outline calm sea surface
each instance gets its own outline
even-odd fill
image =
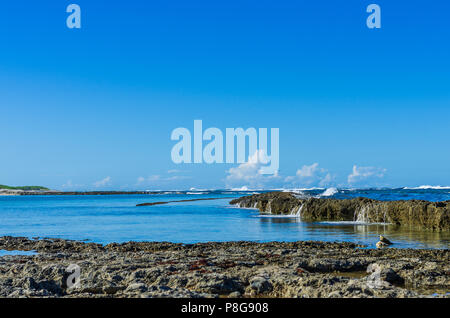
[[[229,205],[230,199],[253,193],[238,191],[204,191],[200,192],[164,192],[154,195],[65,196],[0,196],[0,235],[61,238],[102,243],[134,241],[165,241],[187,243],[214,241],[295,241],[300,240],[347,241],[365,244],[372,248],[378,240],[378,235],[383,234],[395,243],[394,247],[411,248],[448,248],[450,244],[450,231],[441,233],[400,228],[390,225],[363,225],[351,222],[304,222],[294,217],[264,217],[259,215],[258,211],[250,209],[240,209]],[[450,189],[397,189],[375,190],[354,190],[319,189],[315,190],[296,190],[299,195],[344,198],[363,196],[381,200],[395,200],[418,199],[437,201],[450,200]],[[222,198],[212,201],[200,201],[141,207],[135,207],[137,203],[190,199],[203,198]]]

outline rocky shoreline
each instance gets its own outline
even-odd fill
[[[299,198],[294,193],[276,192],[270,192],[238,198],[229,203],[244,208],[257,208],[261,213],[276,214],[284,214],[297,215],[305,220],[312,221],[357,221],[371,223],[388,223],[403,226],[409,226],[436,231],[446,231],[450,230],[450,201],[436,202],[417,200],[393,201],[380,201],[367,198],[342,199],[320,198]]]
[[[186,244],[136,242],[104,245],[58,239],[32,239],[3,236],[0,240],[0,250],[36,251],[37,255],[0,257],[0,297],[209,297],[326,297],[450,297],[450,252],[446,250],[420,250],[388,248],[383,250],[367,249],[352,243],[298,242],[289,243],[277,242],[266,243],[238,242]],[[80,267],[80,286],[69,288],[68,281],[72,272],[67,270],[72,263]]]

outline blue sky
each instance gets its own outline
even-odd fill
[[[192,188],[259,187],[263,188],[330,186],[352,187],[385,186],[449,185],[450,135],[450,30],[448,1],[366,1],[356,0],[334,1],[236,1],[177,0],[171,1],[59,1],[41,0],[30,3],[16,2],[3,3],[0,12],[0,168],[0,184],[20,185],[35,184],[63,190],[84,189],[182,189]],[[175,142],[170,140],[171,131],[179,126],[193,129],[194,119],[202,119],[204,127],[233,128],[280,128],[280,171],[278,176],[270,178],[252,174],[252,169],[227,164],[177,165],[171,162],[170,152]],[[382,11],[382,29],[372,31],[366,27],[366,7],[371,3],[380,4]],[[71,30],[66,27],[66,7],[71,3],[78,3],[82,10],[82,30]],[[246,174],[242,179],[230,172],[231,167]]]

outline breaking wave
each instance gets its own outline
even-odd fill
[[[407,190],[427,190],[431,189],[436,190],[446,190],[450,189],[450,186],[437,186],[425,185],[421,185],[423,186],[415,187],[405,187],[402,189]]]
[[[322,197],[327,197],[332,196],[339,192],[337,188],[331,187],[333,188],[329,188],[325,190],[322,194],[319,195]]]

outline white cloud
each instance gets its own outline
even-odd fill
[[[297,170],[296,175],[297,177],[302,178],[307,178],[314,177],[317,172],[325,169],[319,169],[319,164],[317,163],[315,163],[309,166],[305,165],[300,169]]]
[[[81,188],[85,186],[81,184],[75,184],[71,181],[73,180],[68,180],[66,183],[61,186],[61,188],[68,190],[68,189],[72,189]]]
[[[65,184],[62,185],[63,188],[72,188],[74,186],[72,182],[72,180],[68,180]]]
[[[328,173],[320,180],[319,185],[320,186],[328,186],[333,184],[335,180],[335,176],[329,173]]]
[[[138,177],[137,182],[138,184],[142,184],[141,183],[145,182],[146,179],[143,177]]]
[[[320,168],[318,163],[314,163],[310,165],[303,165],[302,168],[298,169],[295,176],[289,176],[285,178],[285,182],[300,183],[303,185],[311,185],[328,186],[334,182],[335,176],[328,172],[328,169]]]
[[[171,181],[182,180],[190,179],[192,177],[186,176],[176,175],[166,176],[156,175],[152,175],[146,178],[141,176],[137,178],[137,185],[151,185],[155,183],[156,182],[162,183],[166,183]]]
[[[163,180],[171,181],[178,180],[182,180],[191,179],[191,177],[187,176],[170,176],[172,177],[168,177]]]
[[[263,161],[264,151],[262,150],[257,150],[251,157],[250,155],[248,162],[240,164],[238,167],[233,167],[226,171],[228,174],[226,178],[228,188],[229,187],[238,184],[242,185],[244,182],[246,186],[250,185],[253,186],[261,186],[266,183],[272,180],[279,178],[278,174],[270,175],[266,175],[262,174],[262,167],[264,167]]]
[[[94,186],[97,187],[102,187],[106,186],[111,185],[111,176],[110,178],[109,176],[105,178],[96,182],[94,182]]]
[[[353,167],[352,173],[348,176],[347,180],[349,184],[353,184],[356,183],[372,178],[383,178],[387,170],[383,168],[371,167],[359,167],[355,164]]]
[[[161,176],[159,175],[152,175],[148,177],[147,180],[148,182],[152,182],[161,180]]]
[[[384,177],[387,171],[385,168],[353,166],[352,173],[347,178],[348,184],[342,183],[338,183],[337,179],[337,175],[327,169],[321,167],[318,162],[310,165],[304,165],[298,169],[294,176],[287,176],[285,177],[280,175],[268,176],[263,175],[259,172],[262,166],[257,159],[259,155],[257,152],[254,156],[250,157],[248,162],[227,170],[227,187],[237,187],[244,186],[254,188],[274,188],[275,186],[290,187],[331,187],[344,186],[374,179],[379,179]]]

